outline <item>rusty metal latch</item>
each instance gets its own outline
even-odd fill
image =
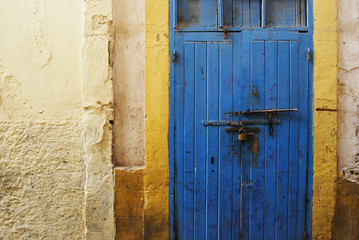
[[[248,114],[262,114],[260,113],[268,114],[268,118],[269,132],[270,135],[273,135],[273,130],[274,132],[273,126],[274,122],[273,117],[273,113],[290,112],[294,111],[298,111],[298,109],[270,109],[266,110],[262,110],[250,111],[251,110],[245,111],[241,111],[241,114],[245,115]]]
[[[177,54],[175,49],[173,49],[172,52],[172,60],[175,64],[177,61]]]
[[[298,109],[269,109],[267,110],[263,110],[249,111],[251,110],[246,111],[242,111],[239,113],[246,115],[244,114],[249,114],[266,113],[274,113],[285,112],[298,111]]]
[[[205,121],[207,120],[202,121],[202,125],[205,126],[230,126],[239,127],[249,125],[268,125],[269,123],[269,121],[268,120],[264,120],[258,119],[260,120],[251,120],[233,121],[221,121],[213,120]],[[272,120],[272,124],[280,124],[280,120]]]

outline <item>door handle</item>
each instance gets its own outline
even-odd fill
[[[269,133],[272,137],[274,129],[273,128],[273,113],[287,112],[298,111],[298,109],[266,109],[268,110],[263,110],[249,111],[251,110],[245,111],[241,111],[241,114],[245,115],[252,114],[259,114],[261,113],[268,114],[268,115]]]

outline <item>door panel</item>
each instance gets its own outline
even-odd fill
[[[175,38],[176,57],[174,80],[175,97],[174,110],[175,130],[174,134],[175,154],[175,230],[177,239],[301,239],[304,233],[305,219],[306,181],[308,126],[308,63],[306,58],[307,34],[263,31],[228,32],[228,38],[224,39],[224,33],[176,33]],[[272,116],[281,123],[273,125],[273,134],[269,134],[269,125],[258,124],[250,127],[258,127],[260,132],[246,141],[239,141],[236,133],[226,133],[227,126],[206,126],[202,121],[221,121],[268,120],[268,114],[235,114],[235,112],[269,109],[289,109],[290,107],[299,111],[277,113]]]
[[[243,35],[244,40],[243,46],[250,50],[244,51],[243,62],[247,69],[243,70],[244,76],[241,80],[241,89],[246,89],[237,95],[242,95],[237,112],[251,110],[274,109],[297,109],[299,111],[278,113],[273,116],[281,122],[274,126],[274,132],[270,136],[268,125],[262,126],[260,131],[257,135],[258,151],[256,151],[256,142],[250,142],[240,143],[243,166],[242,173],[246,188],[242,188],[242,195],[243,201],[249,201],[249,206],[242,205],[242,231],[245,235],[245,239],[294,239],[303,237],[305,220],[306,174],[307,156],[302,154],[307,152],[308,130],[308,62],[306,58],[307,35],[298,33],[280,33],[267,37],[272,34],[251,32]],[[268,114],[254,114],[239,117],[243,119],[259,119],[268,118]]]
[[[176,169],[176,185],[182,185],[176,191],[176,206],[178,212],[183,212],[183,218],[178,218],[178,236],[182,239],[202,239],[206,235],[214,237],[230,238],[231,232],[232,200],[232,164],[233,160],[232,151],[229,147],[232,142],[233,136],[224,132],[224,128],[207,128],[202,125],[202,121],[209,118],[218,120],[224,113],[232,111],[233,107],[232,90],[233,92],[232,65],[233,42],[229,41],[223,41],[223,34],[218,34],[220,41],[215,36],[206,41],[200,41],[194,33],[195,40],[191,39],[183,41],[183,47],[178,49],[178,61],[176,65],[176,72],[184,78],[175,78],[176,98],[177,103],[175,108],[176,116],[183,119],[183,123],[176,123]]]

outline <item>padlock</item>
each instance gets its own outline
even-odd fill
[[[242,127],[239,131],[238,138],[239,141],[245,141],[246,140],[246,136],[245,131]]]

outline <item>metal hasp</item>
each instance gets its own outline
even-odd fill
[[[260,128],[258,127],[245,127],[241,126],[243,127],[227,127],[225,130],[226,133],[238,133],[238,139],[239,141],[252,140],[257,136],[257,134],[260,130]]]
[[[245,115],[248,114],[262,114],[260,113],[268,114],[269,130],[269,134],[272,135],[273,135],[273,126],[274,122],[273,117],[273,113],[287,112],[298,111],[298,109],[267,109],[269,110],[265,110],[247,111],[241,111],[241,114]]]
[[[175,64],[177,59],[177,54],[175,49],[173,49],[172,52],[172,60]]]
[[[224,130],[228,133],[238,133],[241,128],[247,133],[252,135],[260,131],[260,128],[258,127],[228,127]]]
[[[271,123],[267,120],[252,120],[234,121],[221,121],[211,120],[207,121],[206,120],[202,121],[202,123],[203,126],[230,126],[239,127],[249,125],[267,125]],[[272,120],[272,124],[280,124],[280,120]]]

